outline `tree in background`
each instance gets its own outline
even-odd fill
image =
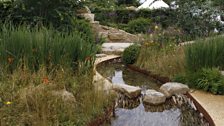
[[[139,4],[139,0],[117,0],[117,5],[120,5],[118,6],[123,5],[134,6],[138,6]]]
[[[220,27],[220,23],[215,20],[219,14],[219,11],[206,3],[205,0],[194,0],[196,1],[188,0],[180,0],[176,2],[179,7],[176,11],[177,11],[177,25],[182,28],[185,32],[185,33],[189,35],[190,39],[194,39],[197,37],[204,37],[209,36],[212,32],[213,34],[214,29]]]
[[[213,0],[214,7],[215,6],[219,7],[221,10],[224,10],[224,0]]]

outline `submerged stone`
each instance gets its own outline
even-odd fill
[[[161,92],[165,94],[165,96],[169,98],[170,97],[176,94],[185,94],[190,90],[188,86],[180,83],[174,82],[170,82],[163,84],[160,88]]]
[[[164,103],[166,100],[166,96],[164,94],[154,90],[147,90],[145,95],[143,99],[143,102],[146,103],[153,105],[158,105]]]
[[[129,98],[135,98],[141,95],[141,88],[139,87],[132,86],[124,84],[113,84],[113,88],[112,89],[123,94]]]

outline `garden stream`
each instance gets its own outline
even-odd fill
[[[121,94],[119,94],[116,100],[115,111],[115,117],[106,125],[115,126],[207,126],[208,124],[199,113],[192,108],[187,102],[181,105],[175,104],[172,98],[167,100],[165,104],[157,106],[147,105],[142,102],[142,97],[147,89],[152,89],[159,90],[160,85],[147,76],[143,74],[133,71],[129,69],[118,60],[113,60],[113,61],[101,63],[97,68],[98,72],[103,76],[108,79],[113,83],[120,84],[126,84],[134,86],[139,86],[142,90],[142,96],[138,98],[134,99],[130,99]]]

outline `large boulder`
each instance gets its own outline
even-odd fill
[[[180,83],[174,82],[170,82],[163,84],[160,88],[161,92],[165,94],[168,98],[176,94],[185,94],[190,90],[188,86]]]
[[[91,11],[86,5],[85,7],[78,10],[76,11],[80,14],[87,13],[91,13]]]
[[[153,90],[147,90],[145,96],[144,94],[143,102],[149,104],[154,105],[158,105],[164,103],[166,101],[166,97],[163,93]]]
[[[123,94],[129,98],[132,99],[132,98],[136,98],[141,95],[141,88],[139,87],[132,86],[124,84],[113,84],[113,85],[112,89],[118,92]]]
[[[85,19],[91,22],[94,22],[95,15],[90,13],[83,13],[85,14],[81,14]]]
[[[111,33],[111,31],[108,35],[108,37],[111,41],[124,40],[126,36],[125,35],[123,32],[119,32]]]

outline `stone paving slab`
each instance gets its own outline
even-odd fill
[[[202,91],[195,91],[191,93],[191,94],[205,110],[206,110],[213,120],[216,126],[224,126],[224,96],[220,95],[213,95],[213,94]]]
[[[123,52],[125,48],[130,47],[128,46],[135,44],[133,43],[103,43],[102,47],[102,51],[105,52]]]

